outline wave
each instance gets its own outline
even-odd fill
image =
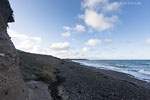
[[[141,64],[139,65],[143,65],[150,66],[150,63],[143,63]]]
[[[128,68],[129,66],[116,64],[115,67],[122,68]]]
[[[134,70],[130,70],[128,71],[138,72],[142,74],[149,75],[150,75],[150,71],[147,71],[143,69],[132,69]]]
[[[143,69],[142,69],[137,72],[142,73],[147,75],[150,75],[150,71],[146,71]]]

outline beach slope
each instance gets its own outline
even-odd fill
[[[62,81],[58,82],[61,83],[57,86],[59,91],[58,92],[61,97],[66,99],[66,98],[70,100],[150,100],[150,87],[149,89],[150,84],[146,82],[138,80],[134,78],[129,76],[129,75],[113,71],[98,69],[81,65],[68,60],[69,61],[65,60],[67,61],[62,62],[60,67],[59,68],[59,73],[58,75]]]

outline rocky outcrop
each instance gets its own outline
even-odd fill
[[[19,69],[19,62],[18,55],[14,46],[10,39],[10,38],[7,33],[7,23],[12,22],[14,22],[13,16],[13,12],[9,4],[8,0],[0,0],[0,100],[28,100],[28,90],[22,78],[22,76]]]

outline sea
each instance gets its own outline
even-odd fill
[[[91,66],[89,67],[94,67],[107,70],[111,70],[124,73],[129,74],[133,76],[138,79],[145,81],[150,82],[150,60],[71,60],[73,61],[81,64],[82,65]]]

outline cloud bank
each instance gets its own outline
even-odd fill
[[[45,47],[44,50],[41,46],[41,42],[43,40],[39,37],[30,36],[23,34],[18,33],[10,29],[7,30],[9,35],[12,39],[12,40],[14,43],[17,49],[24,51],[33,53],[48,54],[48,51]]]

